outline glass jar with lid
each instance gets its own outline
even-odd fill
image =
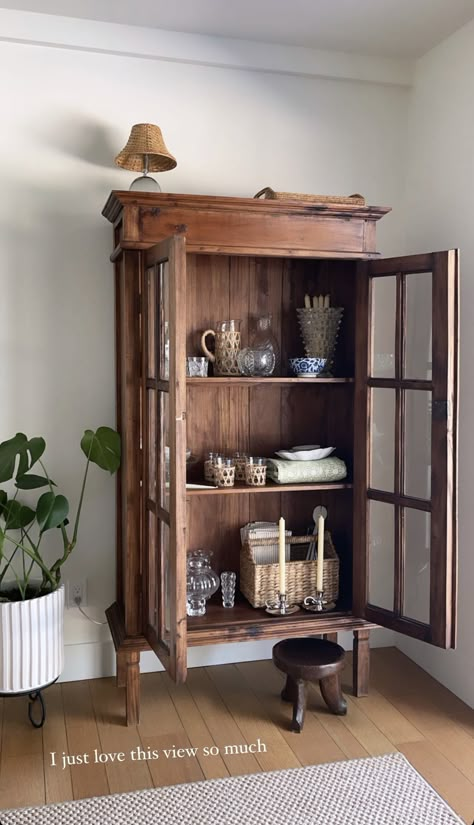
[[[219,576],[212,570],[210,562],[212,553],[204,551],[202,548],[197,550],[188,552],[187,557],[187,575],[186,582],[187,616],[201,616],[205,614],[206,610],[206,602],[219,588],[220,580]]]

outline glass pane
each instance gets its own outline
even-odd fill
[[[154,513],[148,511],[147,555],[148,565],[146,580],[146,585],[148,589],[147,600],[147,606],[148,610],[147,621],[155,631],[158,631],[158,597],[157,590],[159,578],[157,538],[157,518]]]
[[[406,275],[406,344],[404,374],[404,378],[423,380],[431,380],[432,376],[432,272],[427,272]]]
[[[430,513],[404,507],[405,563],[403,616],[428,624],[430,620],[430,540],[431,520]]]
[[[395,330],[396,308],[396,276],[372,278],[372,327],[373,331],[372,342],[372,368],[371,373],[372,377],[395,378]]]
[[[171,622],[170,610],[171,598],[170,589],[172,585],[172,577],[170,573],[170,530],[168,525],[164,522],[160,520],[160,546],[161,568],[161,579],[162,583],[161,594],[160,621],[160,638],[164,641],[169,643]]]
[[[147,294],[146,296],[147,306],[147,378],[156,378],[156,281],[155,268],[152,267],[147,270],[146,277],[146,284]]]
[[[370,604],[384,608],[391,611],[394,609],[394,505],[371,500],[369,504],[369,600]]]
[[[373,388],[371,392],[372,404],[371,431],[371,464],[370,487],[389,492],[394,492],[395,442],[395,389]]]
[[[169,380],[169,357],[170,353],[169,340],[169,266],[168,261],[163,261],[159,266],[160,292],[160,378],[164,380]]]
[[[160,441],[161,447],[160,474],[160,496],[159,503],[162,508],[168,511],[169,507],[170,473],[170,449],[169,412],[169,395],[165,392],[159,392],[160,414]]]
[[[156,458],[157,420],[156,410],[157,398],[157,392],[153,389],[147,389],[147,428],[148,436],[147,443],[148,454],[146,457],[146,463],[148,479],[148,488],[147,495],[152,501],[156,502],[156,485],[157,465]]]
[[[405,468],[404,491],[406,495],[429,500],[431,492],[431,392],[409,390],[404,392],[405,400]]]

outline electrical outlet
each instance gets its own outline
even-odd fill
[[[81,580],[67,581],[67,601],[66,603],[68,608],[72,608],[77,606],[75,600],[76,598],[80,598],[81,602],[81,607],[87,605],[87,579]]]

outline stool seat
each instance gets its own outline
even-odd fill
[[[277,668],[286,673],[291,672],[292,677],[311,681],[332,675],[342,669],[344,664],[345,652],[340,645],[323,639],[303,638],[294,638],[279,642],[273,648],[273,661]]]
[[[287,681],[281,695],[283,700],[293,703],[293,713],[292,730],[300,733],[303,727],[306,704],[306,681],[319,681],[322,696],[328,707],[334,714],[343,715],[347,712],[347,704],[342,695],[340,683],[340,673],[344,666],[345,650],[339,645],[324,639],[308,638],[295,638],[281,641],[273,647],[272,655],[275,666],[287,675]]]

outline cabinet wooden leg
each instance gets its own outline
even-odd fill
[[[338,636],[337,632],[332,632],[334,633],[328,633],[324,634],[324,639],[326,640],[337,644]]]
[[[353,692],[355,696],[359,697],[368,695],[369,689],[370,653],[369,641],[370,635],[370,630],[353,630]]]
[[[126,691],[126,721],[127,725],[135,725],[139,723],[140,689],[140,652],[126,652],[126,659],[125,685]]]
[[[126,653],[122,651],[116,653],[116,685],[119,689],[126,686],[126,672],[127,668],[126,657]]]
[[[296,697],[293,706],[293,717],[291,727],[293,731],[300,733],[303,729],[306,706],[306,685],[304,680],[299,679],[295,681],[296,693]]]
[[[342,694],[339,674],[335,674],[320,680],[320,688],[323,699],[331,712],[338,715],[345,715],[347,712],[347,704]]]

